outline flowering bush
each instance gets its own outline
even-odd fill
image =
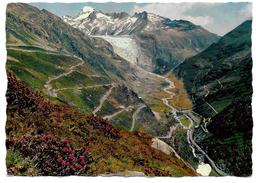
[[[148,167],[149,168],[145,168],[145,172],[144,172],[146,176],[169,176],[172,174],[170,172],[166,171],[160,171],[160,170],[156,168]]]
[[[52,103],[45,99],[41,96],[40,92],[35,92],[30,89],[24,84],[17,79],[13,74],[8,72],[8,89],[6,94],[7,102],[8,106],[7,107],[8,113],[13,112],[17,112],[19,115],[24,116],[28,113],[34,112],[39,113],[43,116],[46,117],[52,117],[55,121],[59,122],[59,123],[63,121],[65,115],[69,110],[70,112],[70,107],[66,105],[57,105]]]
[[[89,167],[93,160],[90,150],[87,148],[74,149],[68,140],[59,141],[55,136],[49,135],[40,135],[34,136],[28,135],[23,137],[19,140],[15,139],[11,139],[7,141],[7,145],[11,144],[13,148],[19,150],[24,157],[28,158],[35,163],[39,175],[87,175],[92,173]]]
[[[98,129],[99,130],[107,137],[113,140],[119,139],[120,137],[120,130],[119,130],[115,128],[113,128],[113,126],[106,121],[108,120],[102,119],[104,118],[97,116],[93,115],[86,118],[88,119],[86,120],[89,124],[93,126],[94,129]]]
[[[6,132],[7,136],[6,145],[8,152],[8,161],[7,172],[11,175],[46,175],[50,176],[79,175],[99,175],[105,172],[119,172],[131,167],[135,170],[141,169],[145,174],[150,176],[154,175],[163,176],[172,174],[167,169],[177,170],[177,174],[180,173],[180,168],[173,163],[178,161],[170,161],[169,156],[162,154],[151,147],[152,137],[140,132],[134,132],[132,133],[121,131],[112,127],[107,121],[97,116],[87,116],[79,111],[68,106],[51,102],[41,96],[38,92],[34,92],[26,86],[13,75],[8,72],[8,89],[6,95],[8,104],[7,109],[7,113]],[[191,169],[185,169],[186,175],[195,175]],[[94,159],[90,150],[93,150]],[[65,140],[61,139],[69,138]]]

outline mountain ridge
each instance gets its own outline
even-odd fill
[[[129,15],[129,14],[125,12],[121,12],[105,13],[100,10],[95,10],[94,8],[85,6],[82,10],[81,8],[80,12],[76,15],[72,16],[67,15],[62,17],[64,21],[72,25],[76,24],[78,25],[74,26],[80,28],[78,24],[80,23],[82,24],[85,20],[87,18],[91,21],[95,20],[97,18],[102,18],[102,22],[105,18],[105,23],[107,19],[109,22],[113,23],[116,19],[119,20],[128,18],[131,21],[128,23],[136,23],[136,21],[142,19],[140,20],[151,21],[152,23],[155,21],[160,23],[158,24],[162,23],[162,27],[157,28],[157,27],[152,26],[148,26],[149,28],[154,29],[160,29],[164,28],[168,29],[169,28],[178,29],[183,31],[195,29],[201,29],[202,31],[206,31],[210,33],[210,32],[198,25],[196,25],[189,21],[180,19],[181,20],[172,20],[168,18],[158,15],[144,11],[142,12],[136,12],[132,15]],[[113,33],[108,33],[106,32],[107,35],[125,35],[134,34],[133,30],[121,32],[120,30],[115,30]],[[96,34],[96,32],[87,30],[84,31],[88,34]],[[145,29],[145,27],[141,27],[141,29]],[[117,29],[120,29],[120,27],[117,27]],[[79,22],[74,22],[77,20]],[[86,10],[83,9],[85,8]]]
[[[166,73],[180,63],[186,58],[194,55],[198,53],[209,46],[209,45],[218,40],[218,36],[188,21],[182,20],[173,20],[151,13],[145,12],[136,13],[133,15],[129,15],[125,13],[121,13],[105,14],[100,11],[95,10],[89,13],[91,14],[86,13],[86,15],[81,11],[77,16],[71,17],[62,17],[65,22],[89,35],[100,36],[104,39],[104,36],[113,37],[119,36],[121,38],[124,36],[128,37],[135,42],[140,53],[138,59],[138,65],[148,71],[160,74]],[[76,21],[76,19],[79,14],[82,18]],[[118,46],[117,44],[112,46]]]

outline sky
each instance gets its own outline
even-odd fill
[[[190,21],[205,28],[211,32],[215,33],[222,36],[230,31],[247,19],[251,19],[252,15],[252,4],[244,2],[238,3],[131,3],[115,3],[111,2],[105,3],[92,3],[89,2],[85,3],[29,3],[32,5],[37,7],[41,9],[45,9],[59,16],[68,15],[74,16],[85,6],[89,6],[101,11],[110,13],[111,12],[120,12],[124,11],[132,15],[136,12],[140,12],[145,11],[153,13],[172,19],[182,19]]]

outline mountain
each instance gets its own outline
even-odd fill
[[[8,79],[6,135],[7,156],[6,161],[8,174],[15,175],[86,175],[179,176],[188,175],[223,176],[228,175],[247,176],[251,174],[251,138],[252,134],[251,101],[252,88],[251,83],[251,21],[247,21],[220,39],[202,28],[184,20],[171,20],[146,12],[136,14],[132,16],[125,13],[117,13],[107,14],[86,6],[77,16],[60,18],[46,10],[40,10],[24,3],[12,3],[7,6],[6,27],[6,38],[7,58],[6,67]],[[78,25],[84,21],[86,26],[95,23],[93,34],[72,25],[73,18],[77,18]],[[183,58],[175,63],[174,55],[180,52]],[[192,48],[196,50],[189,59],[185,56]],[[110,28],[118,35],[108,35]],[[175,73],[167,72],[172,68]],[[210,46],[206,48],[207,40]],[[212,36],[215,41],[208,39]],[[94,29],[98,26],[103,29]]]
[[[197,175],[194,169],[178,156],[172,148],[159,140],[155,141],[155,136],[168,130],[167,123],[163,119],[157,120],[151,108],[157,102],[162,105],[155,106],[154,110],[163,105],[160,99],[164,96],[162,88],[165,78],[148,72],[140,68],[135,67],[115,53],[109,43],[100,38],[90,37],[66,23],[60,18],[45,10],[40,10],[24,3],[12,3],[7,5],[6,32],[7,61],[6,65],[8,80],[8,89],[6,95],[8,104],[7,111],[6,134],[7,155],[6,160],[8,174],[13,175],[93,175],[126,174],[127,170],[131,175],[170,176]],[[147,89],[149,92],[141,91]]]
[[[165,129],[162,122],[157,121],[147,102],[156,97],[148,95],[158,95],[158,91],[148,94],[141,94],[137,85],[144,86],[144,88],[154,88],[150,91],[158,90],[164,80],[141,69],[135,68],[128,62],[122,58],[116,55],[109,43],[100,38],[92,38],[63,22],[60,18],[45,10],[40,10],[31,6],[19,4],[10,4],[7,9],[7,20],[6,24],[7,40],[7,50],[8,54],[7,69],[11,71],[20,79],[34,89],[42,91],[45,96],[54,100],[71,105],[88,114],[92,113],[101,115],[104,117],[111,117],[112,124],[123,129],[130,130],[132,126],[132,120],[131,120],[124,125],[125,119],[131,119],[138,117],[132,113],[142,106],[147,106],[141,110],[137,111],[139,115],[146,116],[150,118],[141,120],[142,124],[137,124],[134,130],[141,130],[154,135],[158,134]],[[119,97],[125,91],[126,101]],[[157,126],[161,126],[161,128],[154,128]]]
[[[89,35],[100,36],[110,42],[114,48],[120,48],[120,45],[127,43],[127,39],[129,39],[132,45],[139,54],[131,59],[138,65],[148,71],[162,74],[165,73],[180,63],[186,58],[194,55],[200,52],[218,40],[218,36],[209,32],[201,27],[194,24],[188,21],[182,20],[171,20],[148,12],[136,13],[132,16],[131,16],[124,12],[118,13],[104,13],[89,7],[84,7],[79,13],[79,14],[73,17],[67,16],[62,17],[65,22]],[[118,41],[115,41],[118,35]],[[124,56],[121,53],[120,56]]]
[[[205,119],[201,129],[198,128],[195,132],[196,138],[198,143],[217,164],[223,170],[228,174],[240,176],[246,176],[251,175],[251,169],[252,163],[251,157],[252,147],[251,143],[253,122],[252,121],[251,106],[252,88],[251,84],[252,80],[251,67],[252,69],[251,46],[251,31],[252,21],[248,20],[243,23],[233,30],[221,38],[218,42],[213,44],[201,53],[193,57],[187,59],[178,67],[174,71],[177,76],[183,80],[187,91],[193,101],[194,111],[202,115]]]

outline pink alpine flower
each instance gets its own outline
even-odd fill
[[[83,168],[82,167],[82,165],[78,164],[76,164],[75,167],[79,169]]]
[[[62,165],[67,166],[71,165],[69,164],[71,163],[63,161],[62,164]]]
[[[72,155],[68,157],[70,162],[74,162],[75,160],[75,156]]]
[[[65,147],[64,149],[63,147],[63,152],[69,152],[69,149]]]
[[[71,142],[67,139],[66,139],[64,140],[63,141],[64,144],[69,144]]]

